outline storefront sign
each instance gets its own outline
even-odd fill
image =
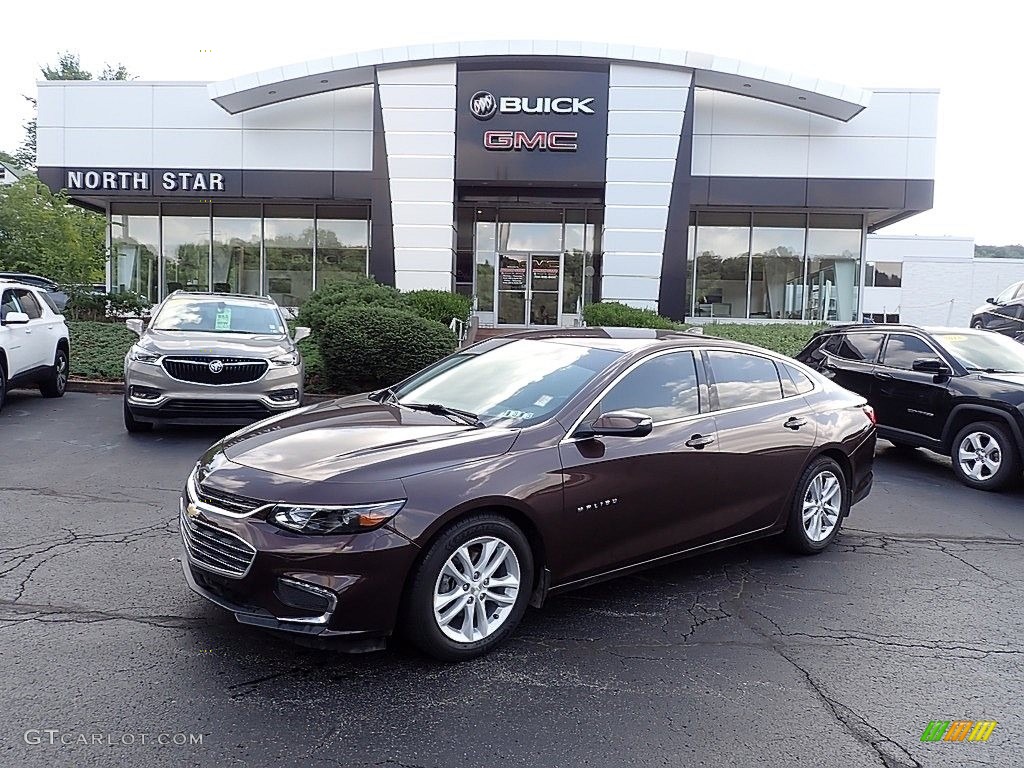
[[[485,131],[483,137],[483,144],[486,149],[502,151],[513,150],[517,151],[522,150],[576,151],[578,147],[578,131],[554,131],[548,132],[542,131],[531,133],[523,131]]]
[[[490,120],[496,113],[513,114],[594,114],[593,104],[596,98],[562,97],[538,97],[532,99],[528,97],[496,97],[488,91],[477,91],[470,99],[469,106],[471,113],[479,120]]]
[[[501,263],[499,270],[499,288],[502,290],[525,290],[526,286],[526,268],[524,263],[520,262],[515,262],[511,263]]]
[[[185,170],[161,170],[69,169],[65,171],[64,187],[70,191],[127,192],[159,194],[188,193],[201,197],[213,193],[230,193],[228,179],[234,174],[230,172]]]

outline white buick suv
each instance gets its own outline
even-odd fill
[[[8,389],[38,387],[43,397],[62,397],[68,381],[70,355],[69,332],[63,316],[46,292],[36,287],[18,282],[0,279],[0,409],[2,409]]]

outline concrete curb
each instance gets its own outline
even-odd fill
[[[123,394],[124,386],[123,381],[102,381],[71,378],[67,384],[67,391],[98,394],[119,395]],[[332,400],[341,396],[339,395],[305,393],[303,397],[303,404],[308,404]]]

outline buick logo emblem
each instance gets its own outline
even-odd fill
[[[220,360],[214,360],[209,363],[208,367],[210,372],[214,374],[218,374],[222,372],[224,368],[224,363]]]
[[[480,120],[488,120],[494,116],[498,110],[498,102],[494,95],[486,91],[479,91],[474,93],[470,100],[470,110],[474,117]]]

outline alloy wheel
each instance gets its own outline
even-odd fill
[[[58,353],[55,367],[56,369],[56,385],[58,393],[64,393],[68,380],[68,361],[66,355]]]
[[[957,459],[964,474],[970,479],[981,482],[988,481],[997,474],[1002,464],[1002,453],[1000,445],[992,435],[986,432],[976,431],[968,434],[960,443]]]
[[[514,608],[520,588],[520,564],[511,544],[496,536],[481,536],[462,544],[446,561],[435,583],[433,605],[435,621],[445,636],[458,643],[473,643],[489,637],[505,623]]]
[[[808,485],[803,501],[802,518],[803,526],[807,537],[811,542],[820,543],[829,537],[837,525],[840,517],[843,502],[842,491],[842,483],[832,470],[825,470],[815,475]]]

